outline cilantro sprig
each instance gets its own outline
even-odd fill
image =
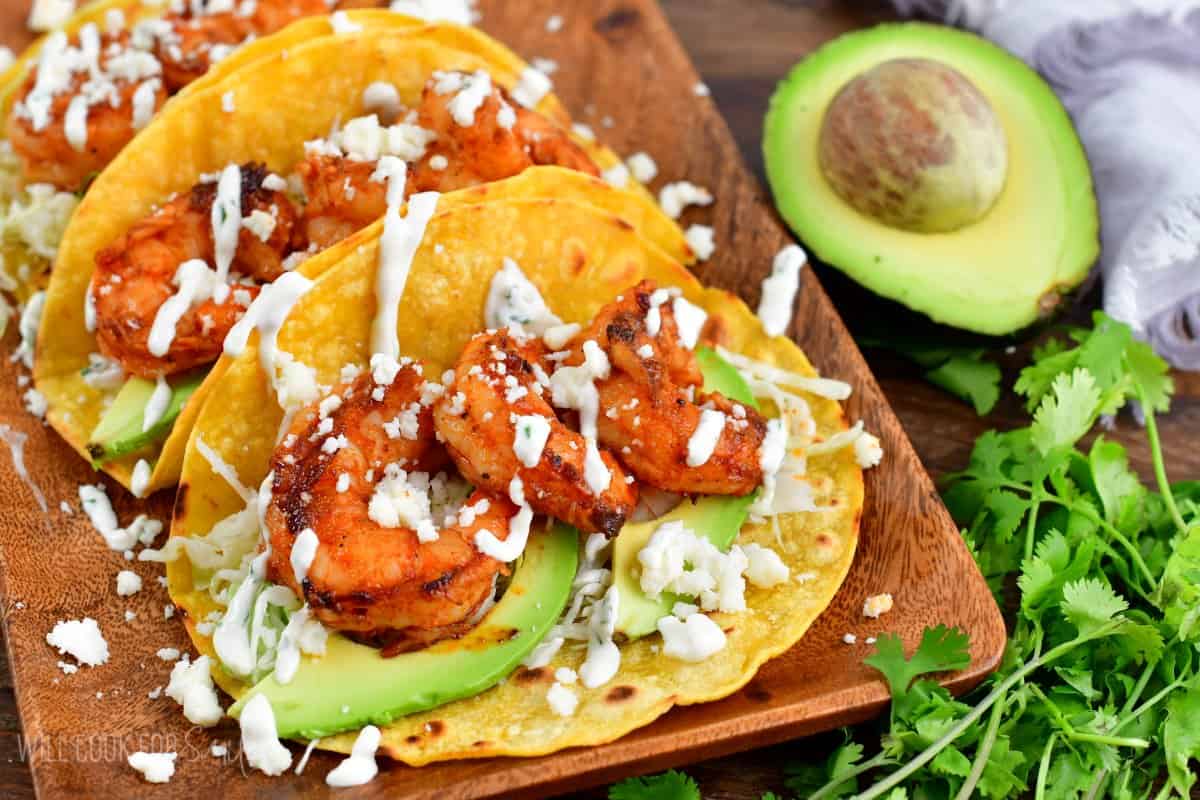
[[[979,688],[957,700],[927,675],[965,666],[969,644],[962,632],[940,626],[926,631],[915,651],[907,656],[898,637],[883,635],[866,663],[878,669],[892,694],[891,714],[882,722],[855,730],[821,762],[801,761],[786,767],[786,784],[793,796],[807,798],[1036,798],[1186,798],[1197,781],[1191,762],[1200,757],[1200,482],[1169,483],[1155,416],[1168,410],[1173,387],[1166,365],[1125,326],[1097,312],[1089,329],[1077,328],[1037,349],[1014,386],[1031,416],[1028,426],[980,437],[965,469],[944,479],[943,496],[1008,619],[1011,635],[1000,669]],[[1125,448],[1094,430],[1129,405],[1144,422],[1154,474],[1153,486],[1146,486],[1131,468]]]

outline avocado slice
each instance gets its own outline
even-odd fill
[[[886,24],[839,37],[802,60],[778,86],[766,117],[763,147],[769,181],[780,213],[807,247],[823,260],[875,292],[950,325],[984,334],[1003,335],[1023,328],[1054,311],[1065,292],[1081,283],[1099,253],[1097,209],[1088,162],[1068,115],[1048,85],[1023,62],[988,41],[964,31],[925,23]],[[938,89],[939,82],[912,80],[888,85],[908,94],[904,114],[877,98],[893,96],[879,89],[884,69],[916,63],[948,68],[975,99],[982,95],[985,124],[954,105],[962,95]],[[980,196],[942,191],[943,208],[919,208],[921,181],[948,178],[936,169],[949,165],[958,188],[980,189]],[[928,156],[942,134],[956,132],[948,152]],[[923,121],[937,132],[914,136]],[[881,186],[896,201],[897,209],[878,194]],[[981,148],[996,158],[977,158]]]
[[[264,694],[272,705],[279,736],[315,739],[373,724],[380,727],[406,715],[479,694],[503,679],[528,655],[560,617],[567,602],[577,567],[578,531],[560,523],[550,530],[533,532],[504,595],[479,624],[461,639],[443,641],[426,649],[383,659],[378,649],[355,643],[340,635],[329,636],[326,655],[316,658],[305,657],[291,682],[282,686],[271,676],[264,678],[228,710],[235,718],[251,697]]]
[[[131,377],[127,379],[89,438],[87,449],[95,466],[139,451],[167,436],[187,401],[201,385],[208,370],[197,370],[169,379],[172,394],[165,413],[149,430],[143,431],[144,410],[156,386],[155,382],[138,377]]]
[[[745,522],[749,507],[754,501],[756,493],[742,497],[707,496],[684,502],[660,518],[643,523],[626,523],[614,541],[612,563],[613,583],[618,593],[618,618],[614,630],[630,639],[636,638],[656,632],[658,619],[670,614],[677,597],[665,593],[656,599],[648,598],[640,588],[638,554],[659,526],[669,521],[680,520],[691,530],[709,539],[715,546],[724,551],[730,547]],[[709,348],[697,348],[696,356],[704,377],[704,392],[718,392],[751,408],[758,408],[752,391],[735,368]]]

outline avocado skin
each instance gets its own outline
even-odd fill
[[[1099,252],[1099,220],[1088,161],[1069,117],[1050,87],[1028,66],[999,47],[971,33],[927,23],[885,24],[839,37],[804,58],[776,88],[766,117],[763,150],[768,178],[779,212],[813,254],[874,292],[901,303],[941,323],[990,336],[1008,335],[1047,319],[1067,304],[1061,298],[1085,279]],[[999,114],[1009,142],[1009,169],[1006,184],[993,208],[980,221],[951,233],[925,234],[893,229],[854,210],[827,184],[818,162],[817,143],[826,108],[845,83],[888,59],[924,58],[942,62],[965,74]]]
[[[640,588],[637,556],[659,526],[669,521],[680,520],[690,530],[709,539],[720,550],[725,551],[731,546],[746,519],[749,507],[756,497],[756,492],[744,497],[707,496],[690,500],[686,499],[670,512],[657,519],[640,523],[626,523],[618,535],[613,548],[613,581],[618,593],[618,617],[615,630],[629,639],[638,638],[656,632],[658,619],[669,615],[677,597],[665,594],[656,599],[648,598]],[[709,348],[697,348],[696,356],[704,377],[704,393],[718,392],[749,407],[757,408],[757,404],[749,387],[736,369]]]
[[[172,396],[161,419],[147,431],[142,430],[144,410],[155,388],[156,383],[139,377],[128,378],[92,433],[86,446],[94,466],[137,452],[166,437],[187,401],[203,383],[207,370],[190,372],[180,377],[171,379]]]
[[[330,635],[325,655],[318,658],[304,657],[291,683],[281,685],[271,676],[264,678],[227,711],[235,718],[251,697],[262,693],[271,702],[279,737],[313,739],[361,728],[370,723],[381,727],[401,717],[484,692],[512,672],[557,622],[567,602],[577,567],[579,532],[560,523],[551,530],[534,530],[505,594],[477,626],[462,638],[443,641],[423,650],[383,659],[378,649],[355,643],[340,635]]]

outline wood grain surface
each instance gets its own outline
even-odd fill
[[[119,734],[46,739],[47,731],[133,731],[146,737],[145,749],[162,749],[164,735],[182,736],[172,744],[191,754],[207,746],[207,735],[186,732],[171,701],[149,704],[144,692],[164,682],[168,666],[153,657],[156,647],[185,645],[177,626],[163,618],[163,596],[152,583],[137,599],[138,623],[123,630],[115,620],[112,578],[120,567],[103,547],[89,549],[90,557],[63,582],[58,554],[94,537],[77,518],[22,512],[29,500],[7,472],[0,472],[0,527],[21,526],[27,548],[17,556],[22,574],[41,575],[55,591],[22,600],[0,585],[8,624],[17,631],[9,646],[25,693],[38,692],[37,708],[58,709],[55,722],[28,713],[21,728],[7,662],[0,663],[0,797],[28,797],[34,788],[26,765],[31,744],[38,755],[39,773],[66,776],[39,785],[46,796],[70,792],[133,795],[144,788],[125,767],[113,768],[111,749],[131,744]],[[654,12],[644,2],[509,2],[483,3],[485,29],[499,34],[525,56],[549,56],[560,61],[556,87],[578,117],[624,153],[643,148],[656,156],[667,178],[687,177],[713,187],[719,200],[714,213],[696,215],[696,221],[717,221],[719,252],[701,276],[757,300],[757,283],[781,234],[757,221],[770,213],[757,189],[739,176],[738,159],[708,101],[690,98],[686,64]],[[794,61],[833,35],[886,17],[880,3],[750,0],[666,0],[664,8],[734,132],[741,157],[760,174],[759,140],[762,114],[774,83]],[[986,428],[1018,422],[1019,406],[1009,397],[989,419],[979,420],[966,406],[926,385],[902,361],[869,353],[880,382],[925,463],[934,474],[961,467],[975,437]],[[793,659],[781,660],[729,703],[732,718],[752,720],[733,742],[740,749],[804,731],[775,726],[766,739],[759,732],[772,711],[800,700],[787,673],[807,667],[818,681],[841,683],[845,670],[870,681],[858,662],[862,655],[839,642],[843,630],[863,630],[860,617],[823,622]],[[864,548],[888,548],[887,532],[945,523],[943,512],[916,462],[902,445],[890,447],[886,469],[870,474],[868,518],[877,533],[864,532]],[[642,735],[655,757],[605,771],[603,749],[564,754],[598,781],[722,751],[710,743],[705,706],[674,714]],[[115,652],[135,653],[121,679],[97,671],[62,677],[42,640],[60,609],[97,615]],[[782,767],[791,754],[812,753],[822,742],[807,739],[691,766],[708,798],[757,798],[765,791],[782,789]],[[802,344],[829,375],[855,374],[858,356],[844,345],[842,327],[824,312],[825,299],[810,278],[805,285],[800,313]],[[1200,459],[1185,436],[1200,424],[1199,381],[1183,378],[1173,415],[1162,423],[1168,461],[1182,477],[1197,474]],[[882,590],[892,580],[907,613],[928,617],[956,607],[956,586],[941,596],[906,596],[903,588],[926,576],[916,561],[895,575],[854,574],[843,595]],[[31,440],[29,459],[39,482],[58,491],[95,478],[77,461],[64,466],[65,449],[47,432]],[[882,306],[828,272],[819,271],[851,327],[867,316],[907,326],[913,319],[890,306]],[[212,790],[216,764],[191,755],[169,793],[189,795]],[[855,375],[856,403],[850,410],[898,441],[875,397],[871,379]],[[236,781],[237,792],[294,795],[321,784],[309,779]],[[423,771],[414,777],[378,781],[363,794],[419,786],[438,796],[436,772]],[[0,9],[0,30],[9,44],[20,45],[26,1]],[[6,365],[0,375],[0,420],[20,417],[12,386],[16,374]],[[1130,446],[1135,464],[1147,475],[1148,455],[1133,424],[1123,421],[1114,436]],[[552,759],[524,762],[527,781],[564,792],[575,783],[545,784],[554,767]],[[909,507],[878,503],[880,483],[917,490]],[[469,769],[470,782],[491,785],[507,764],[486,761]],[[565,14],[572,26],[556,37],[546,36],[541,23],[552,12]],[[320,777],[333,761],[325,758],[311,768]],[[1019,366],[1022,349],[1007,357],[1009,367]],[[902,630],[910,642],[920,628]],[[220,729],[232,739],[236,728]]]

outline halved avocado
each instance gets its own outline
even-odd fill
[[[235,718],[251,697],[262,693],[270,701],[279,736],[312,739],[361,728],[368,724],[383,726],[401,717],[481,693],[503,679],[526,657],[558,620],[566,604],[577,567],[578,531],[561,523],[549,531],[532,531],[525,551],[502,598],[474,629],[460,639],[444,641],[422,650],[384,659],[377,649],[353,642],[339,635],[330,636],[324,657],[305,657],[291,683],[280,685],[271,675],[262,680],[227,711]]]
[[[743,497],[706,496],[693,500],[685,500],[670,512],[654,520],[624,525],[614,544],[612,562],[613,582],[619,596],[616,631],[631,639],[655,633],[659,619],[670,614],[677,597],[666,593],[652,600],[640,588],[638,554],[661,524],[674,520],[682,520],[688,529],[707,538],[722,552],[730,547],[745,522],[749,507],[757,495],[753,494]],[[704,392],[718,392],[749,407],[757,408],[757,404],[749,387],[736,369],[709,348],[698,348],[696,354],[704,379]]]
[[[934,24],[907,23],[884,25],[839,37],[802,60],[776,89],[765,122],[764,154],[769,179],[779,211],[799,237],[817,256],[875,292],[929,315],[936,321],[985,334],[1002,335],[1022,328],[1053,312],[1063,294],[1084,280],[1099,251],[1097,209],[1087,159],[1068,115],[1048,85],[1019,59],[976,35]],[[922,178],[957,159],[959,173],[998,168],[1001,177],[966,175],[956,188],[980,191],[973,204],[958,196],[959,207],[942,216],[924,202]],[[931,76],[922,66],[936,65],[951,81],[904,82],[904,73]],[[882,72],[898,65],[899,80],[881,81]],[[991,145],[995,158],[977,156]],[[967,108],[965,96],[984,101]],[[1000,135],[987,138],[998,123]]]
[[[155,382],[138,377],[128,378],[90,436],[87,449],[95,466],[137,452],[166,437],[187,401],[201,385],[208,370],[199,370],[168,379],[172,392],[166,411],[158,421],[147,430],[143,430],[144,411],[156,387]]]

